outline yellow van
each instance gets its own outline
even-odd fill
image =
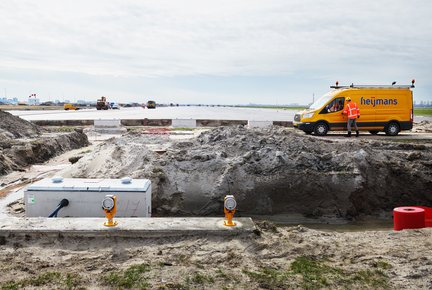
[[[412,129],[413,123],[413,97],[411,88],[414,88],[414,79],[411,85],[393,86],[371,86],[361,85],[339,86],[337,82],[335,86],[330,87],[334,89],[317,100],[307,109],[295,115],[293,125],[308,134],[314,133],[316,135],[322,136],[326,135],[328,131],[342,131],[347,130],[347,115],[342,113],[346,104],[346,98],[348,97],[359,106],[360,112],[360,118],[356,120],[359,130],[368,131],[372,134],[378,134],[378,132],[383,131],[390,136],[395,136],[402,130],[408,130]]]
[[[64,105],[64,110],[79,110],[80,108],[76,106],[72,105],[74,104],[67,103],[65,104]]]

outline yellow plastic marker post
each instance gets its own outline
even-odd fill
[[[116,212],[116,196],[114,195],[107,195],[103,201],[102,203],[102,207],[105,213],[108,220],[108,221],[104,223],[104,226],[111,227],[115,226],[119,223],[118,222],[113,220],[114,217]]]
[[[236,226],[236,223],[234,222],[233,221],[234,214],[236,210],[236,200],[235,200],[233,195],[226,195],[224,199],[224,210],[225,216],[224,225],[227,226]]]

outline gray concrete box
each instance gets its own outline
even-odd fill
[[[147,179],[132,179],[128,178],[118,179],[89,179],[57,178],[47,178],[32,184],[25,189],[24,194],[25,208],[27,217],[48,217],[56,208],[62,199],[68,199],[69,205],[59,211],[58,217],[106,217],[102,208],[102,201],[106,195],[115,195],[117,198],[117,217],[151,217],[151,181]]]

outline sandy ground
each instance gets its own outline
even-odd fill
[[[0,284],[3,289],[16,289],[22,287],[70,289],[86,288],[93,289],[229,289],[432,289],[432,229],[413,230],[397,232],[387,231],[351,232],[347,233],[315,231],[301,226],[279,228],[267,223],[260,223],[261,231],[246,237],[236,237],[226,238],[207,236],[176,238],[136,239],[113,239],[108,237],[102,240],[77,238],[17,237],[0,238],[0,268],[2,272]]]
[[[0,289],[126,289],[310,289],[432,289],[432,228],[397,232],[391,230],[377,231],[340,232],[325,230],[313,230],[302,226],[278,227],[268,222],[260,221],[259,226],[260,230],[251,236],[226,238],[210,236],[171,238],[146,238],[124,239],[107,237],[103,239],[32,236],[0,236]],[[27,180],[51,176],[68,166],[70,157],[94,153],[94,147],[87,147],[66,153],[42,165],[34,165],[25,172],[15,172],[2,178],[2,182],[9,185],[15,191]],[[147,148],[154,152],[166,150],[166,146],[149,142]],[[174,141],[166,138],[166,145]]]

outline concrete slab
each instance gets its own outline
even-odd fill
[[[196,128],[196,120],[194,119],[172,119],[172,127],[175,128]]]
[[[274,126],[272,121],[263,121],[249,120],[248,123],[248,128],[266,128]]]
[[[186,236],[209,235],[223,236],[230,235],[248,235],[256,230],[255,225],[251,218],[238,218],[233,220],[238,224],[234,227],[228,227],[223,225],[224,218],[210,218],[206,217],[200,218],[166,218],[121,218],[115,219],[119,224],[115,227],[107,227],[103,225],[106,219],[102,218],[4,218],[0,219],[0,236],[6,237],[13,236],[24,236],[28,237],[53,236],[84,237],[96,237],[155,238],[174,236]]]

